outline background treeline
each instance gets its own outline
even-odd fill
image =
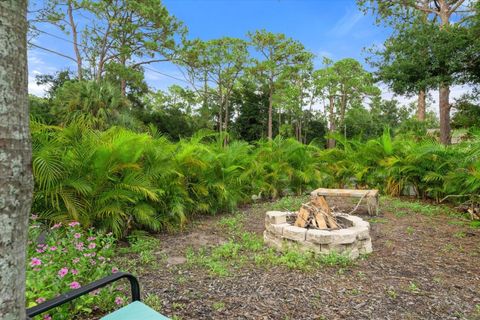
[[[47,222],[78,220],[84,225],[110,230],[120,237],[135,228],[157,231],[163,228],[181,227],[193,214],[210,214],[232,210],[239,204],[251,202],[255,198],[273,198],[289,194],[301,194],[319,186],[334,187],[378,188],[388,195],[412,194],[425,198],[440,200],[447,195],[456,195],[454,199],[477,202],[480,189],[480,134],[476,133],[469,141],[447,147],[430,138],[421,140],[399,135],[392,140],[388,129],[381,137],[363,142],[356,140],[346,140],[338,135],[339,147],[325,150],[314,143],[305,145],[292,138],[277,137],[273,140],[261,140],[252,144],[234,140],[225,147],[223,138],[219,133],[198,132],[191,138],[173,143],[153,130],[147,133],[137,133],[121,127],[113,127],[105,131],[92,130],[80,122],[64,127],[51,126],[32,122],[33,146],[33,167],[36,184],[33,211]]]
[[[261,30],[248,33],[244,39],[226,37],[206,41],[188,38],[187,28],[166,10],[159,0],[115,0],[111,1],[75,0],[45,0],[42,7],[31,11],[31,36],[51,36],[42,26],[53,25],[66,34],[58,39],[71,43],[77,68],[37,77],[38,83],[49,87],[45,97],[30,96],[33,144],[33,167],[35,178],[34,212],[47,222],[78,220],[83,224],[110,230],[120,237],[137,228],[156,230],[181,226],[194,214],[232,210],[238,204],[252,201],[252,197],[273,198],[292,193],[299,194],[319,186],[334,187],[378,188],[390,195],[410,194],[439,200],[447,196],[452,200],[477,202],[480,185],[478,84],[480,80],[480,4],[476,1],[358,1],[360,8],[373,13],[394,31],[382,47],[369,49],[369,62],[375,71],[369,73],[360,62],[349,58],[336,61],[324,58],[321,68],[314,68],[314,56],[299,42],[284,35]],[[165,90],[152,90],[145,81],[145,72],[161,73],[152,66],[163,62],[175,64],[184,76],[177,81],[185,85],[174,85]],[[381,83],[399,94],[418,95],[418,102],[408,106],[381,97]],[[452,102],[449,97],[450,85],[467,84],[472,89],[470,94]],[[427,108],[429,92],[439,89],[439,117]],[[465,141],[450,147],[451,127],[463,130]],[[427,134],[427,129],[439,127],[439,137]],[[30,45],[48,51],[32,40]],[[457,109],[451,120],[451,109]]]
[[[32,98],[32,112],[35,118],[51,124],[66,125],[73,119],[83,118],[103,130],[113,123],[139,132],[152,123],[161,132],[173,140],[191,136],[199,129],[214,130],[225,136],[225,143],[232,139],[252,141],[265,137],[270,139],[278,135],[295,138],[305,144],[315,139],[324,140],[326,132],[367,139],[379,135],[385,126],[403,130],[439,128],[441,143],[450,144],[452,128],[478,126],[478,97],[480,32],[479,1],[447,0],[425,1],[358,1],[360,9],[376,15],[378,22],[390,26],[392,34],[381,47],[373,47],[368,50],[368,60],[375,72],[367,72],[360,62],[349,58],[337,61],[324,58],[320,69],[314,69],[314,56],[300,42],[281,34],[260,30],[248,33],[243,39],[227,37],[205,41],[189,38],[187,26],[170,14],[161,1],[117,0],[112,1],[88,0],[45,0],[42,6],[31,9],[31,36],[52,37],[44,26],[56,26],[65,36],[56,38],[71,45],[75,56],[69,57],[77,66],[76,71],[61,71],[56,74],[37,76],[38,83],[49,85],[47,98]],[[145,80],[145,72],[161,73],[153,67],[164,62],[174,64],[183,75],[176,80],[183,85],[175,85],[165,90],[151,90]],[[379,84],[388,85],[395,93],[418,96],[418,103],[403,107],[395,100],[382,100]],[[458,84],[471,85],[472,93],[457,101],[449,101],[449,87]],[[431,89],[439,89],[439,123],[435,113],[427,109]],[[335,146],[335,140],[324,141],[329,148]],[[450,116],[452,108],[457,110],[452,123]],[[43,48],[31,41],[31,47]]]

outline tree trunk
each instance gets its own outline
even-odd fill
[[[441,83],[439,91],[439,102],[440,124],[440,140],[442,144],[447,145],[451,143],[451,138],[450,115],[450,111],[449,98],[450,90],[448,85],[442,84]]]
[[[272,118],[273,100],[273,89],[270,85],[269,93],[269,97],[268,116],[268,139],[271,140],[273,135],[272,132]]]
[[[331,96],[329,98],[329,133],[331,133],[335,132],[336,128],[335,120],[334,105],[334,98],[335,97]],[[334,148],[336,144],[335,140],[331,138],[329,138],[327,142],[327,148]]]
[[[417,115],[417,119],[420,121],[425,121],[426,103],[426,93],[423,89],[419,91],[418,98]]]
[[[229,106],[228,99],[227,97],[225,104],[225,115],[224,122],[225,134],[226,134],[223,141],[224,147],[226,147],[228,143],[228,136],[227,138],[228,131],[229,113]]]
[[[72,1],[69,1],[68,4],[68,9],[67,9],[69,20],[71,27],[73,39],[73,45],[76,57],[77,63],[77,69],[78,79],[81,81],[83,78],[82,62],[82,58],[78,45],[78,36],[77,27],[74,20],[73,13],[73,6]]]
[[[26,318],[25,307],[25,282],[27,233],[28,217],[31,205],[33,184],[31,168],[31,149],[29,128],[27,58],[27,46],[26,42],[27,26],[27,0],[0,1],[0,152],[0,319],[6,319],[13,320]]]

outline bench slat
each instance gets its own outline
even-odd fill
[[[355,197],[360,198],[366,195],[366,197],[376,197],[378,194],[378,190],[367,190],[345,189],[336,189],[320,188],[315,190],[310,194],[315,195],[321,196],[344,197]]]
[[[149,307],[142,303],[138,301],[134,301],[128,305],[112,313],[101,318],[101,320],[170,320],[170,319],[158,313]]]

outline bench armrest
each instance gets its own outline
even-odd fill
[[[110,275],[81,287],[60,295],[50,300],[44,302],[33,307],[27,309],[27,317],[33,317],[40,314],[59,306],[71,301],[90,292],[103,287],[107,285],[117,281],[123,278],[127,278],[129,280],[131,287],[132,301],[140,301],[140,289],[138,280],[131,274],[122,272],[118,272]]]

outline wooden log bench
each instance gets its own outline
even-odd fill
[[[360,199],[366,198],[367,202],[367,206],[369,215],[377,215],[379,212],[379,194],[378,190],[367,190],[345,189],[336,189],[320,188],[311,192],[311,196],[314,197],[322,196],[327,197],[339,197],[362,198]]]

